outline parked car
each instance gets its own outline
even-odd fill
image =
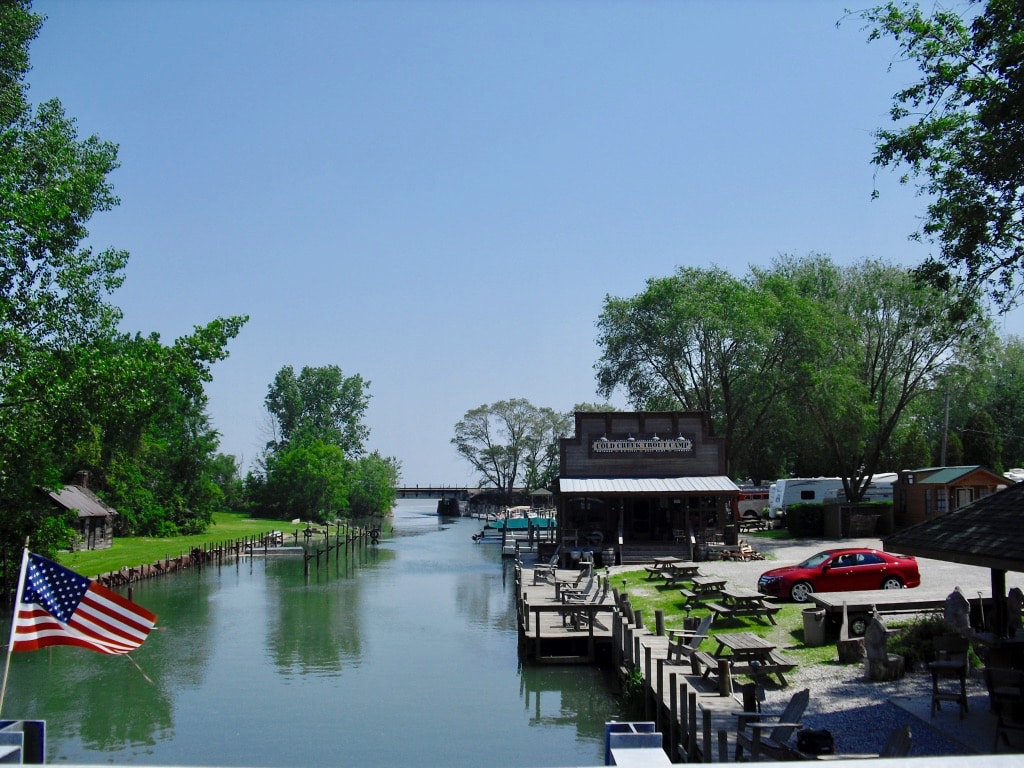
[[[758,591],[767,595],[791,599],[800,603],[808,601],[811,592],[824,592],[913,588],[920,585],[919,567],[915,558],[867,548],[830,549],[816,554],[797,565],[773,569],[762,574],[758,581]]]

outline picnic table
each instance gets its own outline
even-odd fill
[[[758,531],[763,530],[768,530],[768,521],[763,519],[746,518],[739,521],[739,530],[742,532]]]
[[[685,582],[692,581],[694,577],[700,576],[699,566],[690,564],[685,565],[677,565],[662,569],[661,576],[665,582],[671,585],[681,582]]]
[[[781,610],[781,606],[771,602],[765,595],[754,591],[740,588],[722,588],[721,593],[722,603],[707,603],[706,606],[718,616],[725,618],[754,617],[759,618],[767,618],[771,624],[777,624],[773,616]]]
[[[781,685],[788,685],[784,673],[796,668],[796,663],[779,652],[774,644],[751,632],[739,632],[737,633],[723,633],[716,636],[719,646],[713,654],[698,652],[694,654],[700,664],[705,666],[704,676],[718,669],[718,662],[723,659],[729,660],[733,673],[740,673],[752,675],[776,675]]]
[[[698,606],[706,599],[712,597],[718,597],[727,583],[726,579],[715,576],[694,575],[691,579],[691,588],[680,588],[680,592],[685,599],[683,607],[692,608]]]
[[[652,558],[652,564],[645,566],[648,576],[647,578],[659,577],[671,568],[684,565],[689,562],[674,556],[662,556]]]

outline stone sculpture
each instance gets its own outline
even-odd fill
[[[864,639],[865,652],[866,656],[865,663],[866,677],[873,681],[885,681],[899,679],[903,677],[905,670],[904,656],[888,653],[887,646],[888,630],[878,613],[874,611],[872,619],[867,628]]]

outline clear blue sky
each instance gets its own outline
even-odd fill
[[[859,20],[840,22],[849,3],[818,0],[663,2],[242,0],[37,0],[35,9],[49,16],[32,50],[31,98],[59,97],[81,130],[119,144],[122,166],[112,177],[122,205],[92,222],[91,243],[130,251],[126,285],[115,296],[128,331],[159,332],[166,343],[217,316],[246,313],[252,318],[214,373],[209,408],[224,449],[251,464],[268,437],[263,398],[280,367],[335,364],[370,381],[370,447],[401,460],[406,484],[467,483],[476,479],[449,444],[454,425],[469,408],[516,396],[560,410],[595,399],[596,322],[606,295],[629,296],[681,265],[719,265],[738,275],[783,253],[826,252],[842,263],[871,256],[914,264],[926,251],[908,240],[924,201],[869,164],[873,130],[886,125],[890,95],[916,75],[905,64],[889,71],[895,48],[888,42],[868,44]],[[1019,321],[1006,321],[1003,331],[1021,333]]]

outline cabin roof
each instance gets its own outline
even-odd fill
[[[58,491],[47,490],[48,496],[57,504],[66,509],[76,511],[79,517],[109,517],[117,514],[116,510],[106,504],[87,488],[79,485],[67,485]]]

